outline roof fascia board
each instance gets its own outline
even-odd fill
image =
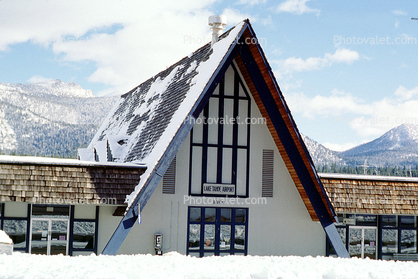
[[[320,222],[332,243],[339,257],[344,257],[349,256],[344,246],[333,223],[333,216],[330,216],[326,206],[323,202],[322,198],[318,191],[314,182],[292,137],[281,114],[262,74],[247,44],[240,44],[239,52],[248,72],[253,80],[253,82],[267,112],[270,117],[283,145],[309,199]],[[267,64],[268,72],[272,71]],[[280,100],[284,103],[283,99]],[[290,115],[289,111],[286,112]]]
[[[225,73],[227,69],[232,62],[235,56],[238,51],[237,44],[239,40],[242,36],[244,32],[249,26],[248,22],[246,21],[233,43],[228,50],[227,54],[225,55],[223,60],[217,69],[214,73],[206,86],[205,90],[203,92],[196,103],[192,109],[190,113],[194,118],[198,118],[200,114],[206,105],[214,90],[219,83],[221,79]]]
[[[262,75],[257,66],[255,61],[252,57],[251,53],[248,47],[243,46],[240,51],[240,55],[244,62],[253,80],[255,80],[254,84],[265,107],[270,117],[284,147],[299,177],[319,219],[329,215],[315,186],[299,152],[294,141],[278,108]]]
[[[112,236],[109,240],[102,253],[106,255],[115,255],[118,251],[123,242],[129,233],[130,230],[135,223],[139,214],[138,210],[142,211],[172,161],[191,130],[195,119],[199,116],[201,112],[206,105],[211,95],[225,73],[227,69],[232,62],[238,50],[236,46],[244,31],[249,25],[247,21],[243,26],[237,37],[231,45],[221,62],[202,92],[202,93],[189,113],[189,121],[184,121],[174,138],[171,142],[159,161],[138,195],[132,205],[128,210],[126,214],[122,219]],[[138,209],[138,204],[140,205],[140,209]]]
[[[290,121],[293,128],[300,142],[304,152],[309,162],[310,166],[313,170],[316,170],[311,156],[296,126],[296,122],[294,120],[289,108],[286,103],[282,94],[279,86],[273,72],[261,47],[259,43],[255,33],[251,26],[248,29],[251,35],[256,40],[251,40],[258,43],[255,44],[259,53],[263,60],[263,62],[274,85],[281,101],[285,109]],[[316,171],[313,171],[316,180],[320,186],[322,193],[325,198],[327,202],[328,207],[329,207],[334,218],[335,219],[336,214],[334,209],[327,195],[320,179]]]
[[[123,218],[116,229],[101,254],[108,255],[116,255],[120,247],[138,218],[139,215],[149,200],[165,172],[186,138],[192,127],[193,126],[192,121],[185,121],[179,129],[177,133],[148,179]]]

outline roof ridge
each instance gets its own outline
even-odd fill
[[[159,72],[151,77],[147,79],[143,82],[127,92],[121,95],[122,97],[134,91],[143,84],[161,75],[161,74],[170,70],[170,71],[177,65],[186,59],[191,57],[194,54],[210,46],[211,42],[209,40],[209,42],[203,45],[194,51],[189,54],[189,55],[185,56],[165,69]],[[219,35],[219,40],[218,42],[224,39],[229,36],[229,33],[238,26],[241,22],[240,22],[235,25],[227,30],[220,36]],[[247,20],[243,20],[243,22],[249,23],[249,19],[245,19]],[[210,49],[207,51],[209,52],[212,50]]]

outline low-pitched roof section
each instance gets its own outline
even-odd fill
[[[364,175],[334,174],[324,174],[319,174],[322,182],[337,213],[355,213],[370,214],[389,215],[393,214],[400,215],[418,215],[418,178],[395,177]]]
[[[123,205],[126,195],[131,193],[139,182],[141,174],[146,170],[144,166],[129,164],[121,164],[109,163],[103,164],[92,162],[84,162],[72,159],[43,158],[37,157],[5,156],[1,155],[0,160],[0,202],[8,201],[21,202],[51,204],[70,204]]]
[[[174,157],[193,126],[194,121],[200,114],[229,65],[235,60],[262,114],[267,120],[267,125],[272,136],[307,209],[313,219],[320,221],[332,243],[342,248],[335,247],[342,257],[348,255],[341,241],[333,224],[335,214],[316,172],[309,154],[305,146],[265,56],[248,19],[223,34],[213,46],[209,43],[122,96],[119,102],[113,109],[88,148],[89,152],[84,154],[92,154],[92,150],[102,147],[99,156],[100,161],[110,157],[105,152],[103,146],[113,146],[112,157],[117,162],[141,162],[147,164],[147,170],[133,193],[128,198],[128,211],[103,252],[107,254],[115,254],[118,249]]]

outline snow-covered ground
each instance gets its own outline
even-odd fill
[[[15,252],[12,256],[0,255],[0,278],[330,278],[418,278],[418,263],[410,262],[401,262],[361,259],[342,259],[322,257],[300,257],[294,256],[282,257],[236,256],[197,258],[182,255],[173,252],[160,256],[149,255],[87,256],[50,256],[32,255]]]
[[[2,230],[0,230],[0,243],[11,244],[13,243],[10,237]]]

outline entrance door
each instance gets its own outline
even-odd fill
[[[350,257],[366,258],[367,257],[371,259],[377,259],[377,252],[376,248],[377,242],[377,227],[351,227],[350,225],[349,232],[349,251]]]
[[[52,219],[32,219],[31,225],[30,250],[29,252],[33,254],[55,255],[59,254],[68,255],[68,233],[69,231],[68,220]]]

